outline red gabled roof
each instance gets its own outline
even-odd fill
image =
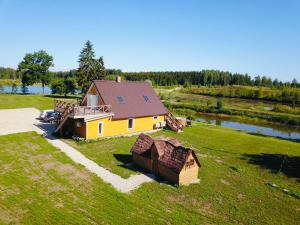
[[[93,82],[98,91],[102,98],[105,104],[112,106],[112,111],[114,114],[114,119],[121,119],[141,117],[149,116],[162,115],[167,113],[167,110],[162,103],[152,87],[148,82],[141,82],[123,81],[119,82],[107,80],[94,80]],[[119,98],[123,99],[122,103]]]

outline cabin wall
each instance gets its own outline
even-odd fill
[[[161,175],[161,177],[166,179],[171,182],[177,184],[179,183],[179,174],[176,173],[172,170],[159,163],[158,166],[158,173],[160,177]]]
[[[194,160],[194,164],[189,166],[185,165],[184,166],[181,171],[179,175],[179,184],[182,185],[186,185],[195,181],[198,177],[198,172],[199,168],[192,154],[190,154],[187,160],[187,162],[191,160]]]
[[[142,132],[154,130],[154,124],[164,121],[164,115],[160,115],[156,120],[153,116],[147,117],[138,118],[134,118],[133,124],[133,128],[131,129],[128,128],[128,119],[120,120],[114,120],[110,117],[86,122],[87,126],[87,135],[86,139],[95,139],[103,137],[108,137],[125,135]],[[103,129],[102,135],[99,135],[98,126],[99,128],[99,123],[102,123]]]
[[[149,158],[144,157],[133,152],[132,155],[132,161],[139,166],[150,171],[152,171],[152,160]]]

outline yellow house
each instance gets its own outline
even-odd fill
[[[68,104],[62,101],[56,100],[54,109],[61,113],[57,123],[56,132],[66,133],[70,135],[75,135],[87,139],[96,139],[104,137],[109,137],[129,135],[151,132],[159,130],[168,124],[172,129],[177,131],[183,129],[177,120],[172,117],[162,103],[152,87],[148,82],[121,81],[119,76],[116,81],[106,80],[94,80],[80,105]]]

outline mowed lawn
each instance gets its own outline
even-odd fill
[[[6,109],[25,108],[29,108],[31,107],[39,109],[39,110],[52,109],[54,108],[54,100],[57,98],[64,98],[63,96],[53,95],[30,95],[10,94],[0,94],[0,109]],[[68,98],[68,100],[72,100],[72,98]]]
[[[224,224],[297,224],[300,220],[300,143],[292,141],[249,134],[216,126],[199,123],[195,123],[192,128],[186,128],[184,132],[179,134],[169,131],[165,131],[154,134],[151,136],[169,136],[178,138],[185,145],[195,148],[202,166],[199,172],[200,184],[176,188],[160,183],[145,184],[128,196],[137,203],[143,202],[140,213],[146,216],[141,220],[133,220],[137,223],[147,223],[152,222],[145,218],[156,210],[154,223],[160,223],[164,221],[179,224],[197,224],[201,223]],[[137,137],[126,137],[122,138],[110,139],[88,143],[78,143],[72,140],[65,140],[95,162],[126,178],[131,174],[138,173],[134,170],[124,168],[124,164],[130,162],[130,149]]]

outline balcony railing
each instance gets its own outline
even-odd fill
[[[112,112],[111,107],[111,105],[107,105],[91,106],[81,106],[77,104],[75,104],[60,100],[55,100],[55,102],[54,109],[59,112],[62,113],[64,113],[67,109],[67,111],[70,116],[77,116],[94,115],[101,114],[110,113]]]

